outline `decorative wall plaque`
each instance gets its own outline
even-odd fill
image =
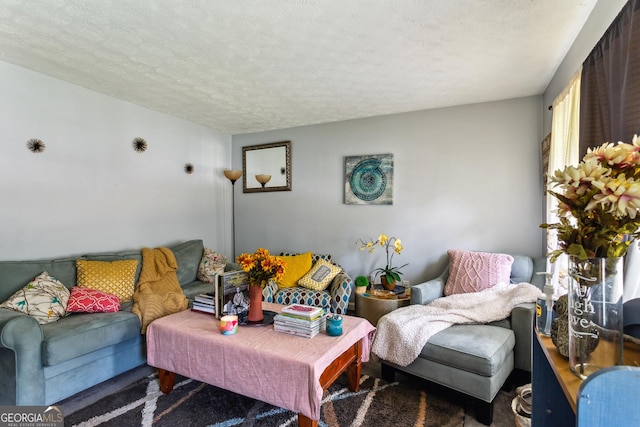
[[[349,156],[345,158],[345,187],[344,204],[378,204],[391,205],[393,200],[393,154],[383,154],[379,155]]]

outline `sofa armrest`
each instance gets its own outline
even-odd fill
[[[517,306],[512,310],[511,317],[511,327],[514,332],[516,341],[514,349],[514,367],[531,373],[532,355],[532,346],[533,330],[535,315],[535,303],[524,303]]]
[[[22,313],[8,309],[0,308],[0,369],[0,405],[44,405],[44,378],[41,349],[43,336],[41,327],[34,318]]]
[[[449,265],[447,265],[446,269],[437,277],[426,282],[411,286],[411,299],[410,304],[413,305],[418,304],[425,305],[436,299],[444,296],[444,290],[449,274]]]
[[[413,305],[418,304],[425,305],[440,297],[444,296],[444,288],[446,280],[441,277],[439,277],[423,283],[411,286],[411,299],[410,304]]]
[[[329,290],[331,298],[331,309],[334,314],[347,314],[349,301],[352,290],[352,279],[343,269],[333,280],[330,286]]]

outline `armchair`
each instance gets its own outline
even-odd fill
[[[279,289],[277,284],[272,281],[263,289],[263,301],[268,302],[287,305],[296,303],[326,308],[324,309],[335,314],[346,314],[352,289],[352,280],[343,269],[332,281],[327,289],[320,291],[309,289],[299,286]],[[331,255],[327,254],[312,254],[312,260],[314,264],[320,259],[327,261],[334,265],[341,267],[337,263],[333,261]],[[291,253],[281,253],[282,256],[291,256],[297,254]]]
[[[473,397],[476,402],[476,418],[480,422],[490,426],[493,416],[493,400],[514,369],[522,370],[530,375],[531,369],[531,350],[535,303],[519,304],[512,312],[509,318],[488,324],[474,324],[454,325],[432,336],[420,353],[419,357],[407,366],[403,367],[382,359],[382,375],[385,380],[393,382],[397,370],[431,381]],[[527,256],[513,255],[514,260],[511,268],[510,283],[529,282],[542,289],[545,278],[534,273],[546,270],[545,258],[534,259]],[[433,300],[444,296],[444,289],[450,274],[450,265],[438,278],[411,287],[411,304],[427,304]]]

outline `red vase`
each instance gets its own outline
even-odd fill
[[[263,322],[264,316],[262,306],[262,287],[255,285],[249,285],[249,297],[250,301],[249,306],[249,310],[247,320],[249,324],[258,324]]]

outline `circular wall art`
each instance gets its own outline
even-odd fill
[[[385,175],[380,166],[382,161],[375,159],[369,159],[359,162],[354,168],[349,183],[352,191],[356,197],[364,201],[372,201],[381,196],[386,187],[387,180]]]
[[[381,155],[357,156],[350,156],[345,158],[345,204],[392,204],[393,174],[393,154],[383,154]]]

